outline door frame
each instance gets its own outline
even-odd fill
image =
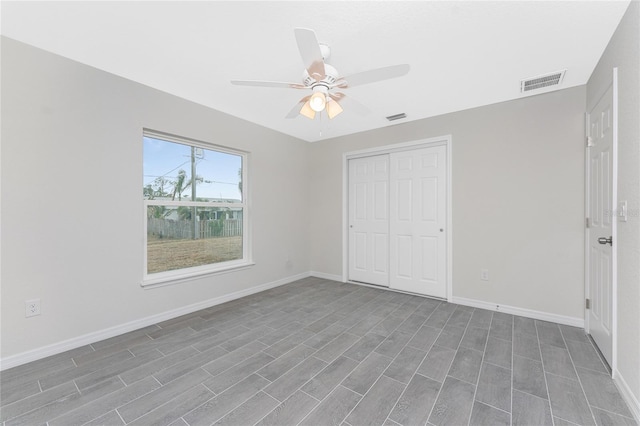
[[[447,237],[446,235],[447,254],[446,281],[447,286],[446,297],[447,301],[452,302],[453,272],[453,254],[452,200],[452,135],[445,135],[436,137],[395,144],[381,146],[342,153],[342,180],[343,184],[342,205],[342,282],[352,282],[348,280],[348,252],[349,248],[348,241],[348,183],[348,161],[352,159],[417,149],[438,146],[446,146],[447,157],[446,220]]]
[[[612,376],[617,370],[617,240],[617,216],[618,201],[617,197],[618,183],[618,68],[614,67],[612,73],[612,81],[600,91],[591,104],[587,106],[585,114],[585,140],[590,136],[590,117],[589,113],[606,93],[608,89],[612,86],[612,124],[612,190],[611,195],[612,235],[611,260],[612,266],[611,305],[612,325],[611,330],[612,342],[610,366]],[[590,275],[590,240],[589,229],[585,225],[584,236],[585,246],[584,250],[585,262],[585,299],[591,299],[589,273]],[[585,218],[589,218],[590,204],[590,160],[588,142],[585,151]],[[586,333],[590,334],[589,313],[585,302],[584,309],[584,327]]]

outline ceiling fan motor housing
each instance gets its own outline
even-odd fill
[[[306,69],[303,71],[303,75],[302,79],[305,86],[309,87],[313,87],[317,84],[321,84],[325,85],[329,87],[335,84],[335,83],[339,78],[339,74],[337,70],[332,66],[325,63],[324,66],[325,72],[325,76],[322,80],[318,81],[312,77],[311,77]]]
[[[326,110],[327,115],[331,120],[343,111],[340,103],[346,95],[340,92],[332,92],[336,89],[345,89],[355,86],[403,76],[409,71],[409,65],[405,64],[375,69],[352,74],[345,78],[340,76],[337,70],[326,62],[331,53],[328,45],[318,42],[314,30],[303,28],[295,28],[294,32],[300,55],[305,69],[302,74],[302,83],[253,80],[232,80],[231,84],[259,87],[270,87],[311,90],[312,94],[302,98],[294,108],[287,114],[286,118],[294,118],[301,115],[313,120],[317,113]],[[368,111],[363,106],[360,111]],[[352,105],[358,105],[352,100]]]

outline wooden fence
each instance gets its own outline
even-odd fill
[[[147,231],[148,235],[154,235],[161,238],[190,239],[193,238],[194,228],[193,222],[189,220],[176,220],[161,218],[152,218],[147,218]],[[208,238],[238,236],[242,236],[242,220],[238,219],[217,219],[213,220],[201,220],[197,221],[197,225],[199,232],[198,239]]]

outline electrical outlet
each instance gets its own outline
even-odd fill
[[[480,279],[484,281],[489,281],[489,273],[488,269],[481,269],[480,274]]]
[[[25,315],[26,317],[30,317],[40,315],[40,299],[31,299],[33,300],[29,300],[25,301]]]

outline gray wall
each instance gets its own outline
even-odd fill
[[[311,267],[313,271],[337,275],[342,275],[342,154],[349,151],[451,134],[453,142],[453,296],[532,310],[578,319],[583,318],[584,268],[583,204],[584,200],[584,130],[585,86],[473,109],[311,144]],[[481,268],[489,268],[490,282],[479,281]]]
[[[145,318],[260,285],[308,272],[308,218],[299,211],[308,201],[307,143],[121,78],[2,37],[2,144],[1,167],[2,201],[2,295],[1,306],[3,358]],[[140,284],[143,269],[142,128],[148,128],[250,151],[251,218],[255,266],[249,269],[159,288],[141,289]],[[41,298],[42,316],[25,318],[25,299]]]
[[[617,373],[621,376],[635,397],[637,414],[640,414],[640,352],[640,105],[640,2],[632,1],[590,79],[587,86],[587,102],[589,107],[598,100],[602,88],[610,84],[613,67],[618,67],[619,90],[618,201],[627,200],[630,214],[628,222],[618,222],[617,256],[618,260],[618,318]]]
[[[615,66],[620,67],[620,199],[627,199],[632,213],[640,212],[640,148],[638,68],[639,4],[633,1],[586,88],[579,87],[408,123],[309,145],[298,140],[176,97],[2,37],[2,94],[1,167],[2,215],[1,324],[3,358],[246,289],[312,271],[335,275],[342,274],[342,154],[349,151],[450,134],[453,138],[453,296],[576,318],[583,318],[583,229],[584,175],[583,118],[587,100]],[[143,242],[141,190],[143,127],[251,151],[251,199],[255,266],[246,270],[149,290],[141,289]],[[640,218],[635,214],[619,228],[619,307],[618,372],[635,395],[640,398],[640,312]],[[24,319],[24,300],[42,299],[42,316]],[[480,268],[490,269],[490,282],[479,281]]]

